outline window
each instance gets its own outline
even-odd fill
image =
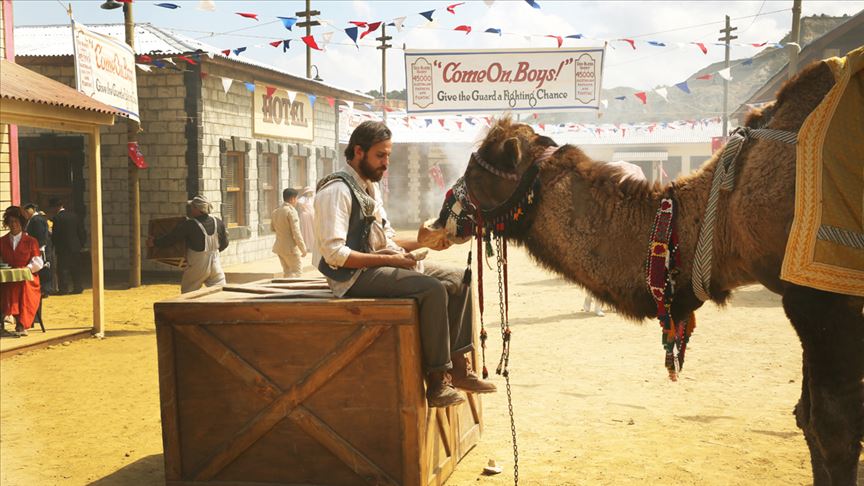
[[[225,155],[226,162],[223,168],[223,177],[225,181],[225,199],[223,202],[222,212],[225,224],[229,227],[245,226],[246,222],[245,213],[245,183],[244,179],[245,171],[245,162],[246,154],[243,152],[227,152]]]
[[[262,213],[260,219],[262,224],[265,228],[269,228],[271,216],[281,198],[281,194],[279,194],[279,156],[275,153],[263,153],[260,158],[259,173],[260,191],[259,196],[262,202],[260,206]]]
[[[291,187],[301,189],[307,185],[308,177],[307,165],[308,161],[308,157],[304,156],[294,156],[292,159],[292,165],[290,175],[289,173]]]

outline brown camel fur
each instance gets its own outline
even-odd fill
[[[800,337],[804,352],[804,384],[795,415],[810,448],[815,485],[854,485],[864,431],[864,299],[799,287],[780,280],[780,268],[793,215],[796,155],[795,146],[775,141],[749,140],[738,157],[734,191],[721,194],[714,238],[710,290],[711,300],[722,305],[736,287],[757,282],[783,297],[784,309]],[[676,201],[681,264],[671,313],[678,320],[703,305],[692,292],[691,271],[697,238],[719,153],[693,174],[682,177],[665,187],[634,180],[623,180],[618,168],[591,160],[576,146],[563,146],[540,164],[539,202],[530,210],[533,221],[525,233],[513,237],[514,242],[525,245],[537,263],[580,285],[624,315],[636,319],[656,317],[656,305],[647,288],[644,272],[651,227],[661,198],[670,194]],[[783,87],[775,103],[764,111],[751,114],[746,125],[797,132],[808,114],[816,107],[835,82],[828,66],[821,62],[810,66]],[[554,141],[535,134],[529,126],[504,118],[493,124],[477,153],[497,169],[523,174]],[[466,186],[481,208],[490,209],[504,202],[518,183],[492,174],[472,160],[465,171]]]

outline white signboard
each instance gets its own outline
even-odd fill
[[[73,21],[72,26],[77,90],[86,95],[115,108],[140,123],[134,53],[131,47],[112,38],[89,30],[84,26]]]
[[[505,111],[570,111],[584,109],[598,109],[604,53],[603,48],[560,48],[554,49],[444,51],[409,50],[405,52],[406,83],[409,113],[463,113],[474,112],[491,113]]]
[[[296,93],[285,88],[256,82],[253,94],[253,131],[256,136],[264,136],[309,141],[313,140],[314,130],[313,106],[308,96],[304,93]]]

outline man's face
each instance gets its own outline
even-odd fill
[[[364,178],[373,182],[377,182],[381,180],[389,165],[389,161],[392,150],[392,140],[386,140],[377,143],[370,147],[369,151],[365,152],[359,146],[355,146],[355,160],[358,156],[361,156],[357,169],[358,173]]]
[[[35,211],[33,208],[28,208],[24,210],[24,214],[27,219],[29,220],[33,215]]]

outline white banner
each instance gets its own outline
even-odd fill
[[[409,113],[465,113],[472,112],[493,113],[507,111],[570,111],[584,109],[599,109],[604,48],[566,48],[561,49],[487,50],[463,51],[431,51],[409,50],[405,52],[406,84]]]
[[[72,26],[77,90],[84,94],[113,107],[140,123],[134,53],[129,46],[110,37],[89,30],[84,26],[73,21]]]

